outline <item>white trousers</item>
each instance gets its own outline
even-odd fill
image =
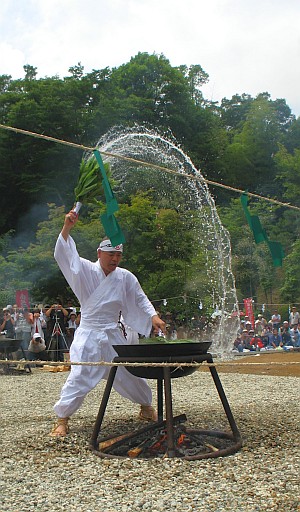
[[[58,417],[63,418],[71,416],[81,405],[86,395],[90,391],[99,383],[101,379],[107,379],[110,369],[108,366],[104,366],[72,365],[70,373],[62,389],[60,398],[54,406],[54,410]],[[126,343],[118,329],[107,331],[88,331],[79,327],[76,332],[75,337],[70,349],[70,359],[74,362],[96,362],[103,361],[110,362],[117,354],[111,345],[115,344]],[[151,405],[152,401],[152,393],[150,388],[145,379],[139,378],[132,375],[123,367],[118,367],[113,384],[114,389],[121,395],[134,403],[142,405]]]

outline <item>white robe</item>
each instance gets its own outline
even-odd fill
[[[142,334],[149,335],[152,325],[152,316],[157,313],[142,289],[136,277],[125,269],[117,267],[114,271],[106,276],[98,261],[94,263],[79,257],[74,240],[69,236],[66,242],[60,233],[56,245],[54,255],[57,262],[68,283],[79,300],[81,309],[81,320],[70,349],[70,360],[76,362],[97,362],[102,361],[111,362],[117,354],[111,345],[128,343],[118,325],[120,310],[127,325]],[[54,410],[59,417],[69,417],[79,408],[88,392],[95,387],[102,378],[107,378],[110,368],[106,366],[73,366],[68,378],[62,389],[60,400],[54,405]],[[119,367],[114,382],[114,387],[122,396],[142,405],[151,405],[152,397],[150,388],[145,380],[132,375],[123,367]]]

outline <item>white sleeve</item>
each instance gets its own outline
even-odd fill
[[[126,281],[126,303],[125,307],[126,311],[122,311],[126,325],[128,325],[142,335],[149,336],[152,326],[152,318],[156,313],[155,309],[142,289],[140,284],[135,276],[129,272],[127,272],[125,277]]]
[[[54,256],[65,278],[80,302],[81,303],[87,299],[95,288],[91,274],[95,274],[95,272],[90,273],[94,264],[91,262],[80,257],[77,251],[76,245],[71,236],[68,236],[67,242],[60,233],[57,240],[54,253]]]

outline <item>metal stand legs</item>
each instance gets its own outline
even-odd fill
[[[171,378],[171,368],[167,366],[163,367],[163,372],[160,378],[157,379],[157,397],[158,421],[149,426],[131,433],[122,435],[117,437],[111,436],[105,439],[113,439],[111,444],[115,447],[140,436],[144,433],[153,436],[153,431],[165,428],[167,439],[167,447],[166,456],[171,458],[179,456],[184,459],[191,460],[216,457],[232,454],[239,450],[242,445],[241,437],[233,416],[223,388],[212,358],[211,354],[206,354],[205,359],[211,365],[209,369],[231,429],[231,433],[213,430],[200,430],[185,428],[186,434],[196,439],[200,439],[203,444],[203,438],[208,437],[217,438],[226,440],[226,446],[217,448],[210,452],[205,451],[191,455],[178,455],[179,452],[176,445],[175,434],[175,425],[186,420],[185,415],[173,417]],[[116,373],[117,367],[115,366],[111,368],[98,413],[90,443],[91,448],[94,453],[101,457],[120,458],[124,458],[128,455],[111,455],[108,450],[102,451],[103,442],[98,442],[99,434]],[[163,420],[164,410],[163,412],[165,402],[165,413],[166,419]],[[125,360],[123,361],[118,358],[118,362],[129,362]],[[141,443],[145,446],[147,439]],[[206,446],[211,446],[207,442]]]

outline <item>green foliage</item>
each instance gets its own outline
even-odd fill
[[[278,178],[284,190],[284,196],[288,201],[292,201],[294,205],[300,206],[300,149],[295,149],[293,154],[289,153],[287,149],[281,144],[278,151],[275,156],[275,161],[277,165],[278,169]]]
[[[199,279],[203,266],[203,259],[200,252],[194,250],[196,232],[190,218],[174,210],[166,208],[158,208],[149,194],[141,192],[131,197],[130,204],[120,204],[119,220],[126,234],[127,241],[122,265],[135,273],[149,297],[155,300],[160,299],[157,306],[161,306],[161,300],[165,297],[179,297],[173,304],[174,311],[186,313],[188,306],[183,301],[183,296],[187,293],[197,297],[199,289],[203,301],[207,292],[203,284]],[[48,219],[38,225],[35,241],[26,248],[20,247],[16,250],[8,249],[6,258],[0,257],[0,287],[7,297],[13,297],[17,289],[29,289],[32,302],[48,302],[59,296],[65,299],[73,296],[53,258],[54,244],[63,222],[64,208],[49,204]],[[79,219],[72,233],[81,256],[92,260],[96,260],[96,249],[104,235],[99,219],[99,209],[95,206],[85,212]],[[189,307],[194,308],[193,301]]]
[[[37,79],[37,69],[29,64],[24,65],[24,79],[13,80],[9,75],[0,75],[0,119],[2,123],[92,147],[100,137],[115,125],[131,126],[136,122],[172,133],[184,151],[208,179],[252,192],[279,198],[300,206],[300,119],[295,119],[283,98],[272,100],[267,92],[260,93],[256,98],[243,94],[223,99],[220,107],[203,99],[201,88],[209,79],[200,64],[173,67],[165,56],[140,52],[126,63],[113,69],[106,68],[86,73],[80,62],[69,68],[69,76],[62,79],[55,76]],[[54,240],[60,228],[62,212],[72,206],[82,154],[75,149],[0,129],[0,192],[1,196],[0,241],[1,293],[10,297],[14,286],[29,285],[35,298],[55,294],[65,284],[52,258]],[[136,166],[123,184],[115,184],[122,203],[118,216],[125,228],[128,241],[124,262],[146,283],[147,290],[153,296],[181,296],[187,291],[197,298],[207,286],[206,277],[201,261],[204,256],[188,250],[196,230],[187,213],[193,211],[192,198],[182,196],[180,177],[170,181],[165,175],[149,168],[137,171]],[[275,293],[290,298],[293,290],[298,293],[292,276],[299,273],[297,260],[294,254],[300,227],[299,212],[260,203],[250,205],[260,217],[270,239],[282,242],[286,255],[282,273],[276,273],[276,279],[269,279],[271,264],[268,253],[253,244],[238,200],[229,192],[213,186],[212,191],[220,210],[220,215],[231,236],[234,272],[241,296],[252,294],[270,298]],[[76,229],[77,242],[81,254],[93,260],[96,246],[104,233],[98,218],[105,208],[101,202],[97,207],[83,207]],[[28,231],[26,241],[19,250],[17,239],[25,224]],[[47,202],[59,205],[49,207],[48,218],[44,214]],[[188,306],[179,299],[182,315]],[[141,195],[140,190],[148,190],[147,195]]]
[[[92,202],[103,193],[103,190],[101,182],[101,176],[99,166],[94,156],[86,160],[82,159],[80,167],[78,182],[75,188],[74,192],[76,201],[79,201],[85,204]]]
[[[189,100],[188,82],[177,68],[172,68],[168,60],[162,55],[158,56],[140,52],[127,63],[114,70],[111,76],[112,85],[121,93],[124,107],[126,107],[127,114],[134,114],[135,121],[147,121],[155,125],[161,125],[171,117],[174,111],[178,112],[181,105]]]
[[[230,207],[223,207],[218,209],[221,220],[230,233],[233,257],[232,261],[233,271],[236,278],[236,284],[239,301],[246,297],[250,297],[258,298],[263,302],[270,303],[277,287],[281,287],[284,277],[281,270],[273,267],[272,259],[267,246],[265,243],[255,244],[253,234],[250,229],[241,206],[240,198],[231,201]],[[278,228],[278,222],[283,222],[281,209],[278,207],[270,207],[267,203],[263,202],[252,201],[250,206],[251,214],[258,215],[263,227],[266,231],[270,240],[281,242],[286,250],[286,242],[290,243]]]
[[[281,296],[283,301],[291,303],[300,303],[300,291],[299,268],[299,259],[300,243],[299,239],[292,245],[292,249],[286,260],[286,270],[284,283],[282,285],[280,290]]]

